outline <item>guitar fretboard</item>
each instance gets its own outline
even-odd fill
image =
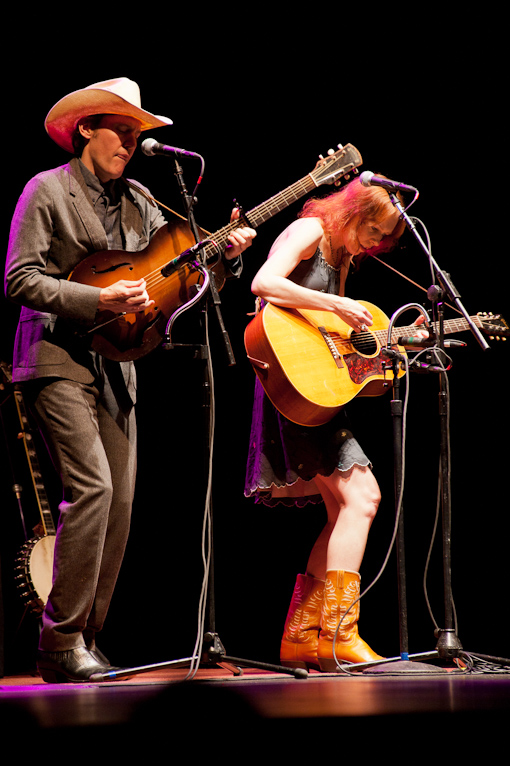
[[[333,184],[362,163],[362,159],[357,149],[349,143],[343,147],[339,146],[339,151],[330,154],[326,159],[322,158],[313,171],[301,179],[241,216],[239,220],[232,222],[207,237],[213,241],[204,248],[207,259],[217,254],[216,244],[220,250],[224,249],[228,242],[229,235],[237,228],[248,223],[252,228],[256,228],[293,203],[301,198],[315,188],[324,184]]]
[[[462,318],[448,320],[443,323],[444,333],[447,334],[464,331],[470,328],[466,319]],[[416,324],[402,327],[394,328],[391,339],[392,343],[396,343],[399,337],[416,334],[418,328]],[[387,340],[388,334],[387,330],[380,330],[373,333],[381,343],[385,344]],[[470,319],[479,327],[483,326],[479,318],[475,316]],[[432,322],[431,326],[436,333],[439,332],[439,324]]]
[[[228,242],[228,237],[236,228],[247,224],[253,228],[256,228],[304,196],[317,186],[311,175],[308,175],[254,208],[242,216],[240,220],[232,222],[210,235],[210,239],[217,244],[220,250],[224,249]],[[206,246],[205,250],[207,257],[212,257],[216,251],[215,245],[211,243]]]

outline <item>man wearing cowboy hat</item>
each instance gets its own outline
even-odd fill
[[[86,681],[94,674],[107,672],[111,667],[96,645],[95,638],[104,622],[120,568],[128,535],[136,469],[135,380],[132,362],[114,363],[97,355],[76,332],[76,324],[92,326],[97,311],[107,309],[116,313],[141,311],[152,304],[144,280],[122,280],[104,289],[67,280],[77,264],[91,253],[108,249],[141,251],[165,221],[143,188],[122,178],[142,130],[173,124],[170,119],[154,115],[141,108],[139,86],[125,77],[94,84],[65,96],[50,111],[44,124],[49,135],[62,148],[75,155],[68,164],[39,174],[28,183],[18,202],[12,222],[5,272],[6,295],[22,306],[14,349],[13,382],[23,385],[24,395],[36,418],[62,480],[63,492],[55,544],[53,586],[43,615],[37,665],[45,682]],[[250,244],[255,232],[242,226],[233,233],[226,258],[233,261]]]

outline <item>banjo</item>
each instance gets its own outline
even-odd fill
[[[44,486],[23,397],[21,391],[14,389],[14,397],[21,425],[21,431],[18,438],[23,438],[24,444],[42,523],[34,528],[35,536],[24,543],[15,561],[15,579],[22,599],[28,609],[38,616],[42,613],[47,602],[52,585],[53,562],[56,533],[49,504]]]

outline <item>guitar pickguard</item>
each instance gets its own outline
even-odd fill
[[[342,356],[346,364],[349,376],[353,383],[360,385],[369,378],[379,375],[384,376],[383,360],[380,356],[369,358],[362,357],[356,353],[353,353]]]

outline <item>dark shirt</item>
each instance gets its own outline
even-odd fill
[[[115,180],[103,184],[80,160],[80,169],[84,178],[94,209],[102,224],[106,234],[108,242],[108,248],[111,250],[120,250],[124,248],[120,224],[121,214],[121,197],[119,187],[119,181]]]

